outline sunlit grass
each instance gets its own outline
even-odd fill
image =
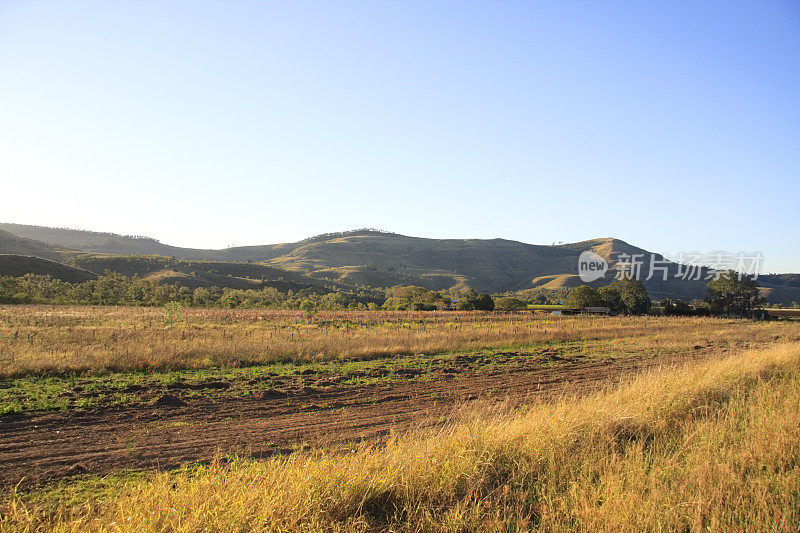
[[[728,333],[742,344],[800,337],[795,327],[782,323],[756,324],[751,322],[702,318],[635,317],[550,317],[546,315],[463,312],[328,312],[308,321],[299,312],[256,310],[184,309],[177,324],[167,323],[162,308],[68,306],[0,306],[0,377],[44,373],[203,368],[277,362],[306,362],[438,353],[537,343],[626,339],[617,345],[621,353],[649,350],[663,351],[693,343],[724,342]]]

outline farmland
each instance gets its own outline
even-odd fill
[[[544,313],[488,314],[469,312],[328,312],[309,318],[295,311],[184,309],[175,314],[160,308],[46,306],[9,306],[0,308],[0,376],[5,384],[0,390],[0,413],[18,413],[147,404],[170,391],[197,402],[258,396],[269,390],[341,387],[402,380],[433,381],[452,372],[466,353],[470,370],[493,371],[529,364],[532,358],[494,355],[518,351],[576,357],[589,361],[666,357],[694,351],[723,350],[762,345],[778,339],[793,338],[794,330],[782,322],[758,323],[736,320],[642,317],[552,317]]]
[[[800,331],[792,320],[762,322],[700,317],[555,317],[547,313],[336,311],[308,315],[298,311],[20,305],[0,307],[0,456],[7,528],[61,525],[67,529],[125,519],[132,530],[167,529],[195,528],[228,529],[232,522],[207,523],[216,511],[193,514],[197,486],[214,486],[214,491],[230,490],[255,502],[253,518],[267,530],[334,523],[346,531],[385,527],[405,517],[433,528],[450,527],[418,513],[429,503],[452,514],[453,524],[524,524],[534,510],[524,502],[531,487],[525,473],[503,465],[545,460],[531,450],[552,444],[554,453],[567,453],[564,421],[593,428],[578,452],[592,461],[640,461],[623,455],[603,456],[592,440],[617,431],[662,435],[668,446],[677,446],[683,432],[667,438],[662,425],[682,418],[683,406],[659,419],[650,412],[667,392],[667,384],[707,367],[725,369],[720,382],[680,383],[686,399],[716,413],[748,410],[750,389],[768,397],[771,387],[762,376],[780,366],[780,387],[795,387]],[[653,387],[646,404],[623,407],[647,420],[629,426],[616,413],[595,422],[585,418],[586,406],[631,399],[630,387]],[[474,499],[506,498],[503,515],[486,516]],[[281,491],[248,493],[240,483],[269,485],[275,476],[290,480]],[[305,490],[341,501],[341,514],[298,495]],[[181,517],[135,514],[164,499]],[[565,499],[566,509],[535,507],[545,525],[547,513],[576,512],[588,503]],[[748,386],[724,401],[714,396],[728,379]],[[560,413],[543,436],[533,437],[541,414]],[[675,422],[682,431],[696,431],[707,420]],[[373,512],[352,502],[389,498]],[[281,507],[289,497],[305,510],[298,516]],[[434,467],[419,454],[423,446],[437,451]],[[108,504],[89,509],[76,502],[99,497]],[[465,489],[479,476],[500,476],[474,485],[480,494]],[[480,441],[466,442],[465,432],[480,431]],[[162,492],[164,482],[178,488],[168,499]],[[568,464],[573,476],[584,477],[579,464]],[[548,484],[534,490],[553,490],[552,499],[563,489]],[[421,489],[435,475],[439,489]],[[675,498],[674,488],[664,487],[664,498]],[[353,478],[331,484],[343,475],[347,467]],[[562,475],[545,468],[542,479]],[[486,453],[489,463],[472,464]],[[797,476],[794,466],[785,475]]]
[[[541,343],[609,341],[611,346],[627,346],[631,352],[647,346],[665,351],[712,336],[723,342],[762,342],[771,336],[789,334],[793,329],[780,322],[756,324],[747,321],[693,318],[623,317],[583,317],[567,320],[543,314],[489,314],[474,312],[404,312],[362,311],[323,312],[309,319],[298,311],[185,309],[174,314],[157,307],[0,306],[0,340],[4,349],[0,357],[0,376],[7,378],[22,375],[49,375],[76,372],[94,373],[127,370],[177,370],[273,363],[303,363],[367,359]]]
[[[800,532],[800,209],[800,151],[800,42],[798,2],[441,2],[280,0],[265,2],[0,2],[0,173],[4,192],[0,222],[0,533],[243,533]]]

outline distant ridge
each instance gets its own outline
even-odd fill
[[[317,242],[345,237],[363,235],[396,235],[396,233],[384,230],[372,228],[362,228],[358,229],[336,232],[332,232],[320,234],[300,240],[297,244],[303,244]]]
[[[615,238],[604,238],[553,245],[534,245],[506,239],[436,239],[407,236],[371,228],[321,234],[293,243],[234,247],[217,250],[174,247],[147,237],[125,236],[108,233],[0,223],[0,253],[34,256],[62,262],[99,274],[104,268],[192,285],[227,284],[239,287],[251,286],[255,278],[283,279],[282,284],[308,287],[321,286],[336,290],[372,289],[414,284],[437,290],[463,286],[493,293],[530,289],[566,289],[583,284],[577,274],[578,256],[584,251],[590,250],[605,258],[612,267],[605,277],[593,283],[598,286],[612,281],[621,255],[641,254],[644,259],[643,271],[648,272],[650,256],[663,261],[662,256]],[[704,297],[706,290],[706,280],[691,281],[675,278],[679,265],[668,262],[668,280],[653,279],[644,281],[651,298],[675,297],[687,300]],[[800,301],[800,287],[794,286],[794,278],[764,278],[764,293],[771,301],[785,303]],[[130,259],[122,260],[122,256],[157,256],[196,263],[169,266],[163,261]],[[269,271],[256,275],[256,265]],[[244,263],[253,264],[249,270],[236,266]],[[243,278],[237,272],[250,272]]]

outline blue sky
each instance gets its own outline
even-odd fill
[[[765,271],[800,271],[800,2],[50,2],[0,2],[0,177],[4,193],[0,221],[75,227],[153,236],[173,245],[211,247],[291,241],[324,232],[373,226],[405,234],[433,237],[506,238],[541,244],[614,236],[648,249],[673,254],[683,251],[762,251]]]

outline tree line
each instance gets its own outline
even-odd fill
[[[671,316],[720,316],[753,317],[757,315],[757,309],[764,305],[765,301],[761,296],[757,282],[750,277],[740,275],[732,270],[723,273],[708,283],[705,299],[687,302],[674,298],[664,298],[659,303],[662,313]],[[649,297],[643,284],[637,279],[622,279],[605,286],[595,289],[587,285],[576,287],[569,292],[564,303],[566,309],[582,309],[588,307],[609,307],[613,313],[628,314],[644,314],[650,312],[653,304]]]
[[[96,279],[78,283],[71,283],[44,275],[28,274],[18,277],[0,276],[0,303],[27,303],[107,305],[160,306],[173,302],[186,306],[233,308],[266,308],[299,309],[304,301],[308,301],[321,310],[332,310],[377,307],[378,301],[341,292],[320,293],[310,289],[282,292],[272,287],[264,287],[257,289],[237,289],[217,286],[192,288],[177,284],[165,284],[136,276],[130,277],[114,272],[107,271]]]
[[[529,302],[511,295],[495,298],[471,289],[436,291],[417,286],[400,286],[385,290],[385,299],[334,291],[318,292],[310,288],[294,291],[281,292],[274,287],[266,286],[256,289],[237,289],[217,286],[192,288],[178,284],[166,284],[136,276],[130,277],[111,271],[107,271],[96,279],[77,283],[66,282],[46,275],[28,274],[18,277],[0,276],[0,303],[28,303],[162,306],[170,303],[199,307],[301,309],[308,313],[314,310],[366,309],[409,310],[439,310],[443,309],[512,311],[526,308]],[[667,297],[658,303],[664,315],[704,315],[753,316],[757,308],[764,305],[756,282],[748,277],[739,277],[733,270],[709,282],[706,299],[689,303]],[[609,307],[612,313],[633,315],[650,313],[653,304],[643,284],[636,279],[622,279],[597,289],[584,284],[566,293],[563,304],[566,309],[583,309],[589,307]]]

